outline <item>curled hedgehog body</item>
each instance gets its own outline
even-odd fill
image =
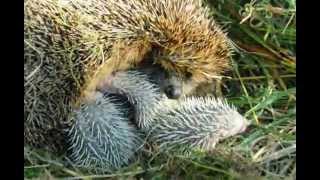
[[[230,48],[226,35],[213,20],[209,18],[207,9],[203,7],[198,0],[165,0],[161,1],[155,0],[25,0],[24,11],[24,28],[25,72],[24,76],[25,84],[25,144],[35,147],[45,148],[59,152],[64,149],[64,139],[65,135],[62,129],[68,126],[72,110],[78,108],[80,104],[92,101],[97,88],[111,73],[132,68],[147,60],[159,65],[169,72],[173,72],[181,77],[188,76],[189,80],[198,83],[210,81],[228,68],[228,59],[230,55]]]

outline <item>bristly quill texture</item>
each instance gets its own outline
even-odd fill
[[[137,150],[141,147],[143,143],[139,136],[139,133],[134,125],[125,117],[123,115],[122,111],[125,111],[121,105],[114,104],[113,100],[105,98],[98,92],[96,96],[96,101],[89,104],[83,104],[79,110],[75,111],[73,127],[68,132],[70,157],[75,166],[91,169],[102,169],[106,171],[112,171],[119,168],[124,165],[127,165]]]
[[[25,134],[25,144],[35,147],[46,148],[50,150],[61,150],[65,145],[59,141],[65,139],[61,130],[68,119],[72,110],[84,102],[89,101],[97,86],[105,77],[119,70],[126,70],[139,64],[149,52],[153,52],[152,60],[168,71],[174,71],[181,75],[192,74],[192,79],[198,82],[205,82],[218,76],[229,67],[230,46],[226,35],[214,21],[208,17],[208,9],[200,6],[200,0],[24,0],[24,54],[25,106],[24,110]]]
[[[105,79],[101,86],[100,90],[125,96],[134,108],[136,114],[135,121],[140,129],[145,133],[150,135],[151,141],[159,145],[162,150],[168,150],[177,147],[184,149],[201,149],[207,151],[213,149],[218,141],[224,139],[242,132],[246,129],[248,122],[243,116],[239,114],[233,106],[228,105],[226,101],[220,99],[216,99],[212,97],[188,97],[178,100],[171,100],[159,95],[158,89],[152,83],[148,82],[148,77],[138,71],[132,71],[117,72]]]
[[[242,132],[245,130],[249,123],[245,118],[236,111],[234,107],[228,105],[225,101],[209,97],[203,98],[188,98],[172,103],[164,102],[160,105],[157,108],[152,125],[152,129],[149,129],[151,142],[158,144],[160,149],[165,151],[173,149],[177,150],[180,149],[186,150],[197,149],[208,151],[213,149],[218,141],[232,136]]]
[[[128,100],[134,108],[135,112],[135,119],[134,117],[136,123],[139,128],[146,129],[150,126],[154,113],[153,111],[155,110],[160,100],[166,97],[160,96],[159,89],[155,85],[148,81],[148,76],[138,71],[132,71],[127,71],[119,72],[115,73],[107,78],[98,88],[103,92],[109,92],[122,95],[128,99]]]

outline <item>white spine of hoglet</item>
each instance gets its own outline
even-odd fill
[[[139,129],[148,134],[149,140],[159,146],[160,150],[165,151],[175,149],[189,150],[194,149],[198,149],[206,151],[212,150],[218,141],[235,135],[244,131],[249,124],[247,120],[237,112],[235,108],[227,104],[225,100],[218,99],[210,97],[190,97],[178,100],[170,100],[166,98],[161,98],[157,88],[147,80],[147,76],[137,71],[128,71],[126,72],[117,72],[112,77],[108,77],[102,85],[100,90],[106,93],[113,93],[125,96],[135,110],[135,122]],[[121,104],[117,104],[108,97],[104,96],[98,91],[95,100],[89,104],[84,104],[79,110],[75,111],[75,123],[69,132],[70,142],[71,156],[76,165],[84,167],[101,167],[109,170],[116,169],[128,163],[138,148],[142,146],[142,142],[139,136],[140,132],[135,127],[122,112],[126,110]]]
[[[127,165],[139,148],[142,146],[143,142],[137,129],[134,124],[131,123],[128,118],[124,116],[126,110],[121,104],[117,104],[115,99],[103,96],[99,91],[95,95],[95,100],[87,104],[83,104],[79,109],[74,111],[73,122],[74,122],[72,126],[68,131],[70,158],[74,166],[90,169],[100,169],[104,171],[113,171],[125,165]]]
[[[153,119],[154,110],[160,100],[160,95],[155,85],[149,82],[147,76],[137,71],[126,71],[124,72],[119,72],[107,77],[100,85],[97,91],[91,96],[91,101],[87,101],[78,109],[74,111],[73,120],[73,125],[68,131],[70,157],[75,166],[91,169],[103,169],[107,171],[113,171],[129,163],[129,162],[140,147],[144,145],[141,138],[142,132],[137,130],[137,126],[141,130],[148,129]],[[132,112],[131,107],[133,107],[134,119],[135,124],[131,122],[129,117]],[[128,106],[127,100],[131,104]]]
[[[249,121],[238,112],[235,107],[230,105],[224,100],[211,97],[188,97],[177,100],[171,100],[161,96],[158,91],[157,87],[148,81],[146,75],[136,71],[129,71],[125,72],[118,72],[112,77],[108,78],[103,87],[108,87],[109,91],[119,93],[127,97],[135,109],[136,117],[135,121],[140,129],[147,133],[152,141],[158,144],[161,149],[170,149],[176,147],[182,147],[187,149],[191,149],[195,148],[203,150],[210,150],[214,148],[217,142],[221,140],[243,132],[249,124]]]
[[[147,130],[150,132],[149,137],[151,141],[159,145],[160,150],[165,151],[173,149],[182,151],[195,149],[203,151],[209,151],[215,148],[216,144],[220,141],[227,138],[244,132],[249,124],[249,121],[245,118],[232,106],[228,105],[226,101],[221,99],[217,99],[212,97],[189,97],[191,98],[186,98],[176,101],[164,101],[158,106],[152,122],[151,129]]]
[[[153,120],[154,112],[160,100],[164,98],[159,92],[159,88],[154,84],[148,81],[148,76],[138,71],[132,71],[125,71],[117,72],[110,76],[106,78],[104,82],[98,87],[101,92],[107,92],[121,95],[125,96],[134,108],[135,117],[135,121],[138,127],[142,129],[148,129],[151,124]]]

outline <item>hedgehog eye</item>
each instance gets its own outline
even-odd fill
[[[192,77],[192,73],[188,72],[186,72],[186,78],[189,79]]]

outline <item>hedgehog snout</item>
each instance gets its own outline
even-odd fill
[[[225,134],[227,138],[228,137],[233,136],[239,134],[240,134],[246,131],[246,130],[249,125],[249,121],[241,115],[237,113],[230,119],[231,122],[229,131]]]
[[[178,87],[174,87],[173,85],[170,85],[166,87],[165,90],[165,94],[166,94],[168,98],[173,99],[179,99],[181,97],[182,93],[182,89]]]
[[[240,134],[238,133],[243,133],[247,128],[249,124],[249,121],[240,115],[238,115],[242,117],[238,117],[238,120],[236,117],[237,125],[235,129],[235,133]]]
[[[96,90],[102,93],[109,92],[116,93],[116,88],[115,90],[112,84],[113,81],[115,76],[116,75],[112,74],[111,75],[101,78],[100,81],[98,81],[96,88]]]

